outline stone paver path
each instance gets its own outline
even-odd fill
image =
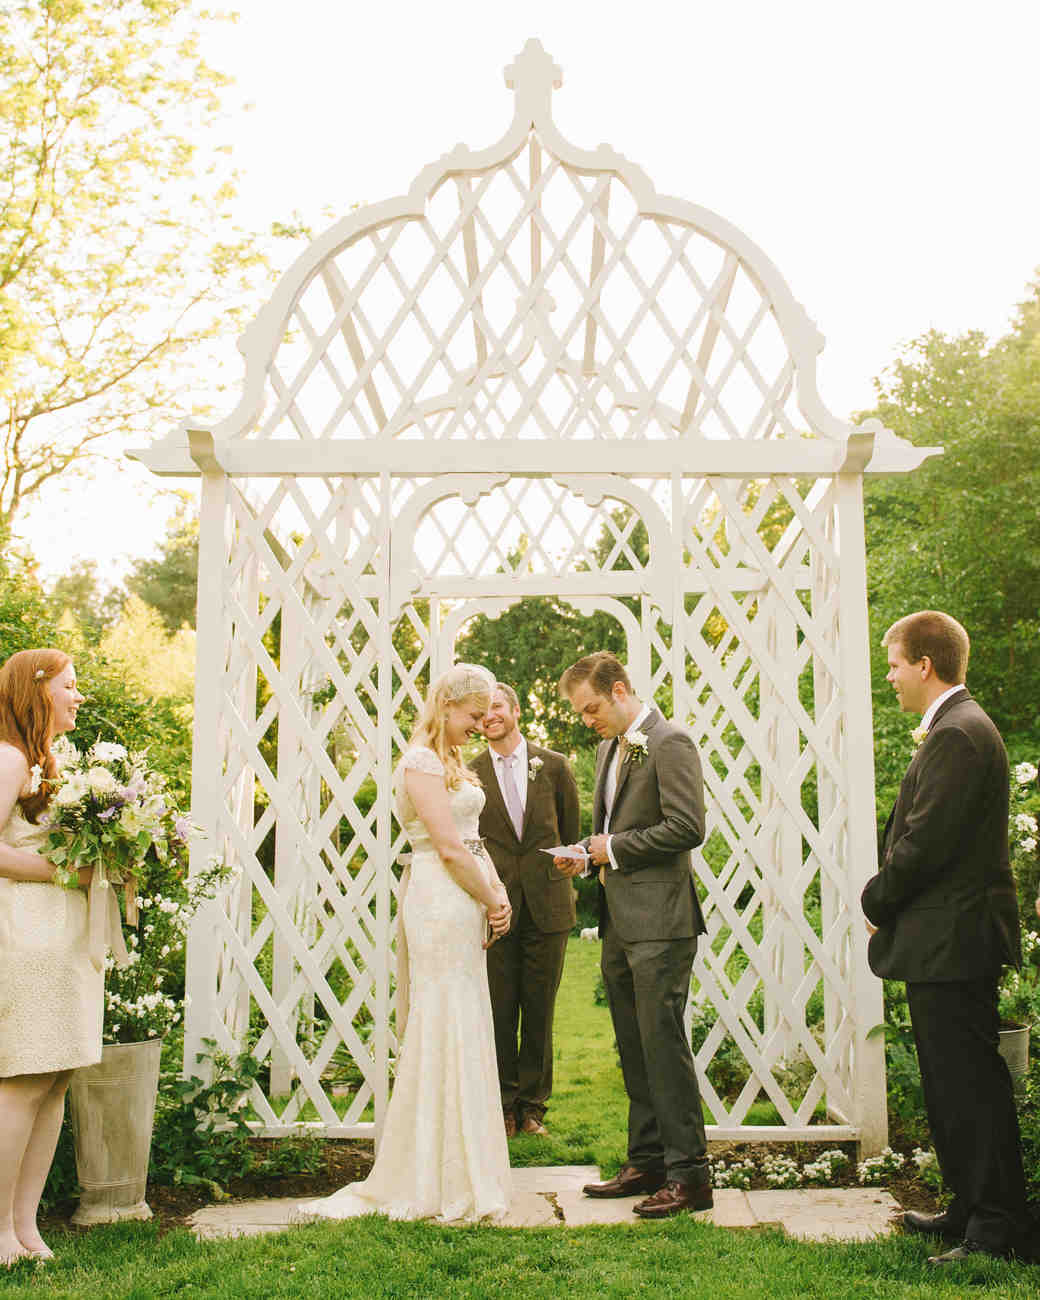
[[[714,1208],[694,1215],[697,1220],[729,1228],[751,1228],[768,1224],[781,1226],[792,1237],[816,1240],[867,1240],[890,1232],[900,1207],[887,1191],[875,1188],[744,1191],[718,1188],[714,1194]],[[510,1212],[500,1227],[592,1226],[625,1224],[637,1228],[646,1224],[631,1212],[638,1197],[602,1201],[583,1196],[582,1185],[600,1178],[596,1167],[525,1167],[512,1170],[513,1196]],[[280,1231],[290,1226],[291,1214],[300,1198],[272,1198],[210,1205],[193,1213],[188,1223],[200,1240],[226,1238]]]

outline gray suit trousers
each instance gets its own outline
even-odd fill
[[[706,1140],[698,1082],[684,1023],[684,1014],[697,942],[696,936],[676,939],[624,942],[618,935],[617,926],[609,925],[603,938],[601,963],[629,1104],[628,1163],[640,1169],[665,1171],[669,1180],[699,1186],[707,1183]]]

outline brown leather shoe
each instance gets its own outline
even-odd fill
[[[655,1170],[642,1170],[625,1164],[614,1178],[605,1182],[588,1184],[583,1187],[584,1195],[596,1198],[617,1198],[654,1193],[665,1184],[666,1176],[665,1171]]]
[[[515,1137],[517,1133],[517,1126],[515,1113],[512,1111],[504,1112],[504,1122],[505,1132],[507,1139]]]
[[[524,1117],[520,1125],[520,1131],[525,1134],[533,1135],[541,1137],[549,1137],[548,1130],[540,1120],[536,1114],[529,1112]]]
[[[655,1193],[633,1207],[634,1213],[643,1218],[656,1219],[671,1217],[684,1211],[694,1212],[711,1208],[713,1204],[712,1189],[710,1185],[695,1185],[669,1181]]]

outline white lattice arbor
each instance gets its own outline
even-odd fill
[[[926,456],[875,422],[854,429],[823,407],[814,378],[821,338],[768,258],[736,228],[695,204],[657,195],[645,174],[606,147],[584,152],[559,137],[549,106],[561,74],[536,41],[506,71],[517,101],[514,121],[500,143],[476,153],[461,146],[422,172],[406,195],[353,213],[317,239],[295,263],[242,341],[247,378],[238,408],[212,430],[184,426],[139,455],[158,474],[202,476],[202,502],[193,811],[209,842],[243,869],[234,892],[199,915],[189,941],[187,1061],[209,1035],[231,1050],[250,1042],[271,1080],[252,1097],[265,1134],[309,1118],[337,1137],[379,1131],[394,1051],[390,941],[400,835],[391,811],[391,775],[426,680],[449,662],[458,632],[475,612],[495,616],[523,597],[550,595],[618,619],[638,688],[687,722],[704,757],[710,832],[696,863],[710,931],[697,960],[695,994],[719,1012],[698,1056],[716,1137],[858,1138],[867,1151],[883,1145],[886,1128],[882,1045],[865,1034],[882,1017],[880,985],[868,974],[858,892],[876,866],[862,495],[863,473],[908,472]],[[728,1100],[714,1088],[716,1054],[734,1044],[752,1069],[743,1091]],[[763,1097],[775,1106],[778,1125],[749,1124],[752,1103]]]

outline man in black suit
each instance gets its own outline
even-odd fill
[[[694,885],[690,851],[704,841],[705,815],[701,766],[692,738],[635,695],[624,666],[611,653],[601,651],[578,660],[561,677],[560,692],[602,740],[598,748],[592,836],[586,846],[591,863],[599,868],[601,965],[629,1103],[628,1158],[615,1178],[583,1188],[590,1197],[623,1197],[640,1193],[649,1194],[632,1208],[639,1217],[656,1219],[713,1206],[699,1088],[684,1019],[698,937],[706,929]]]
[[[506,1137],[520,1132],[547,1137],[544,1118],[553,1083],[553,1023],[555,1002],[562,975],[568,938],[576,918],[575,893],[570,876],[557,870],[552,859],[542,851],[573,839],[581,828],[577,785],[565,756],[528,741],[519,729],[520,705],[514,688],[497,682],[483,726],[489,747],[471,764],[486,792],[479,831],[509,896],[513,911],[511,930],[488,949],[487,964]]]
[[[903,710],[924,715],[913,737],[917,744],[884,835],[881,868],[863,890],[862,907],[874,929],[869,945],[869,964],[878,977],[905,980],[931,1133],[943,1179],[954,1198],[946,1212],[932,1217],[907,1211],[903,1219],[907,1230],[940,1235],[956,1245],[930,1260],[941,1265],[980,1252],[1001,1256],[1024,1246],[1028,1225],[1018,1124],[1009,1071],[998,1051],[997,989],[1002,965],[1021,962],[1015,886],[1008,855],[1009,770],[1007,756],[998,730],[964,687],[970,642],[962,625],[946,614],[926,610],[900,619],[885,633],[890,681]]]

